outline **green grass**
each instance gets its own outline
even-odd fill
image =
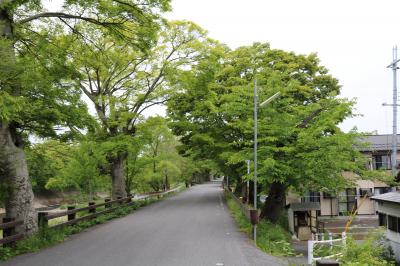
[[[257,247],[267,253],[277,256],[290,256],[295,255],[290,243],[291,236],[288,231],[284,229],[281,225],[276,225],[262,219],[257,226]],[[236,202],[231,198],[230,198],[229,194],[225,193],[225,197],[227,201],[227,204],[240,230],[251,236],[252,232],[252,225],[243,214],[240,208]]]
[[[131,206],[124,206],[110,213],[102,215],[90,221],[84,221],[72,226],[68,226],[60,228],[41,228],[39,232],[16,243],[15,247],[0,247],[0,260],[4,261],[18,255],[31,252],[34,252],[46,247],[62,242],[71,235],[79,232],[97,224],[101,224],[113,219],[124,216],[131,213],[135,210],[139,208],[150,204],[160,200],[158,199],[152,198],[134,202]]]

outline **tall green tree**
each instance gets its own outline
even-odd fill
[[[60,63],[68,61],[64,53],[52,46],[52,39],[58,32],[67,30],[71,34],[82,37],[76,24],[83,23],[106,29],[106,33],[130,39],[135,45],[144,49],[150,46],[155,36],[159,11],[170,10],[170,0],[151,0],[147,1],[123,0],[107,0],[103,1],[85,0],[64,0],[62,10],[49,11],[44,8],[42,0],[0,0],[0,49],[1,55],[0,80],[0,134],[1,182],[9,185],[6,200],[6,216],[24,221],[24,225],[17,228],[18,232],[33,233],[37,228],[37,220],[33,205],[33,195],[25,155],[23,148],[29,134],[33,134],[42,137],[54,137],[58,135],[57,126],[65,128],[83,128],[85,124],[81,114],[85,112],[85,107],[80,101],[79,92],[73,87],[62,82],[70,72]],[[51,26],[60,22],[66,27],[57,27],[53,31]]]
[[[346,181],[342,175],[343,170],[362,172],[362,160],[357,160],[359,154],[354,148],[357,134],[344,134],[337,125],[352,114],[353,102],[339,98],[340,88],[338,81],[328,74],[327,69],[320,65],[317,57],[313,54],[307,56],[270,49],[269,45],[256,43],[252,46],[241,47],[224,55],[214,63],[200,69],[200,82],[197,74],[181,83],[182,92],[173,99],[170,110],[174,131],[183,136],[182,140],[188,150],[199,149],[205,151],[204,155],[211,154],[218,160],[225,174],[237,180],[239,189],[244,180],[239,179],[245,172],[245,161],[253,158],[253,84],[257,79],[258,87],[258,98],[260,102],[279,91],[283,95],[265,108],[259,109],[259,141],[258,145],[260,189],[269,194],[262,210],[261,216],[276,223],[284,205],[285,195],[290,188],[302,192],[309,189],[337,190],[345,186]],[[197,102],[199,98],[203,100],[198,104],[188,105],[184,102]],[[203,87],[195,91],[191,89],[197,86]]]
[[[143,171],[146,181],[152,189],[156,191],[169,189],[172,181],[176,181],[181,175],[181,166],[180,162],[182,158],[178,153],[176,147],[179,144],[176,138],[168,127],[166,119],[158,116],[149,118],[143,123],[138,125],[138,134],[141,138],[144,144],[142,151],[143,160],[147,161],[147,165],[144,167]]]
[[[122,40],[110,37],[90,27],[82,28],[88,38],[77,41],[73,40],[71,44],[67,41],[67,45],[71,45],[68,50],[70,57],[70,65],[77,70],[76,86],[80,88],[94,106],[100,127],[97,133],[99,140],[115,141],[115,145],[108,155],[113,186],[112,194],[114,198],[126,196],[125,179],[126,161],[129,155],[129,150],[126,144],[128,142],[127,137],[135,136],[137,124],[145,110],[155,105],[164,103],[173,89],[169,81],[176,78],[179,72],[184,70],[197,62],[200,55],[199,51],[207,40],[204,31],[192,22],[165,22],[154,45],[149,50],[143,51]]]

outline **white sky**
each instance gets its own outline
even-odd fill
[[[306,54],[313,52],[318,53],[322,64],[328,68],[334,77],[338,78],[343,87],[342,96],[349,98],[357,98],[357,112],[364,116],[346,120],[341,127],[346,131],[355,126],[361,131],[371,131],[378,130],[379,134],[392,132],[392,107],[382,107],[383,102],[392,103],[392,70],[385,68],[392,60],[392,47],[400,42],[400,0],[394,0],[245,0],[173,0],[172,4],[174,11],[166,16],[171,19],[184,19],[193,21],[209,31],[209,35],[233,48],[243,45],[249,45],[256,41],[263,42],[269,42],[273,48],[281,49]]]

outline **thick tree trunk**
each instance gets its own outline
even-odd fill
[[[24,224],[15,230],[19,233],[23,233],[30,234],[36,231],[38,227],[37,220],[37,216],[33,202],[34,196],[29,178],[27,165],[25,155],[23,149],[18,144],[22,144],[21,139],[16,134],[11,131],[7,123],[0,122],[0,180],[2,184],[6,186],[6,200],[5,204],[6,210],[6,217],[24,221]]]
[[[281,212],[284,209],[286,191],[286,187],[284,184],[278,183],[272,183],[270,186],[269,193],[264,205],[263,205],[260,217],[268,220],[272,222],[273,223],[277,223],[279,219]]]
[[[125,187],[125,165],[127,157],[126,153],[119,152],[118,155],[111,159],[111,166],[112,188],[112,197],[113,199],[117,199],[119,197],[126,197],[127,195]]]
[[[10,124],[4,121],[0,121],[0,179],[1,185],[6,187],[6,200],[5,198],[6,217],[21,220],[25,223],[15,229],[19,233],[31,234],[38,229],[37,216],[33,203],[34,196],[29,178],[27,164],[23,147],[22,137],[14,130],[10,129]],[[4,8],[5,0],[0,0],[0,38],[13,39],[13,19],[12,12]],[[8,55],[13,58],[15,54],[13,45],[10,42]],[[17,97],[17,89],[14,88],[13,94]]]

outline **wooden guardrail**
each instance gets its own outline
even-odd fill
[[[124,198],[119,198],[115,200],[105,199],[103,203],[96,204],[93,202],[89,202],[87,207],[77,208],[74,206],[68,206],[68,210],[55,213],[51,213],[43,211],[38,212],[39,225],[41,226],[53,228],[73,225],[82,221],[93,219],[101,215],[114,211],[123,206],[128,206],[134,204],[133,197],[134,196],[130,195]],[[3,223],[0,223],[0,228],[3,232],[3,237],[0,241],[0,245],[14,245],[18,241],[24,238],[24,234],[20,233],[16,234],[16,227],[23,225],[23,221],[18,221],[8,218],[3,218]],[[179,190],[181,188],[179,187],[168,191],[145,194],[137,200],[143,200],[149,198],[155,197],[159,198]],[[67,215],[67,221],[50,226],[49,225],[49,221],[57,218],[63,217]],[[87,211],[87,215],[79,217],[77,217],[77,212],[84,212]],[[101,210],[98,208],[104,208]]]
[[[229,190],[225,187],[225,190],[230,196],[239,206],[240,207],[243,214],[249,221],[251,221],[250,210],[251,208],[243,203],[233,192]]]
[[[17,241],[23,238],[25,236],[21,233],[17,234],[15,228],[19,226],[23,225],[23,221],[17,221],[11,218],[3,218],[3,222],[0,226],[0,230],[4,231],[3,232],[3,237],[0,241],[0,245],[12,244]]]
[[[38,212],[39,224],[41,226],[49,226],[49,221],[60,217],[67,216],[67,221],[51,226],[52,227],[59,227],[71,225],[75,224],[82,221],[89,220],[97,217],[97,216],[111,212],[119,208],[123,205],[128,207],[132,201],[133,196],[131,195],[124,198],[120,198],[116,200],[105,199],[104,203],[95,204],[94,202],[89,202],[87,207],[77,208],[74,206],[68,206],[68,209],[66,211],[54,213],[42,212]],[[88,215],[82,216],[77,218],[76,215],[79,212],[83,212],[87,211]],[[104,209],[100,211],[96,211],[99,207],[104,207]]]

